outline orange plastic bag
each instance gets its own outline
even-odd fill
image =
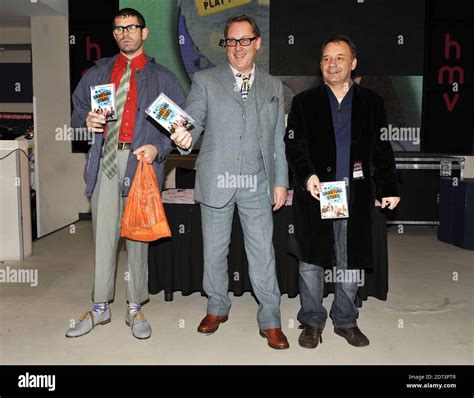
[[[168,224],[159,190],[155,173],[151,164],[148,164],[142,156],[139,162],[122,217],[121,236],[138,241],[148,242],[171,236],[171,232]]]

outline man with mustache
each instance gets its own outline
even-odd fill
[[[381,140],[381,129],[387,125],[383,99],[374,92],[351,81],[351,73],[357,66],[357,50],[351,39],[343,35],[338,35],[327,40],[322,46],[320,66],[324,82],[317,87],[304,91],[293,98],[285,139],[287,158],[294,175],[293,183],[294,187],[293,206],[297,247],[296,251],[299,259],[301,309],[298,314],[301,331],[298,344],[305,348],[316,348],[322,340],[321,336],[327,319],[327,312],[323,305],[324,269],[335,266],[337,270],[364,269],[372,266],[371,222],[375,199],[380,200],[382,208],[394,209],[399,201],[394,157],[390,142]],[[358,347],[368,346],[369,340],[357,326],[358,310],[355,303],[359,282],[347,279],[340,282],[336,280],[334,300],[329,314],[333,321],[335,333],[346,339],[349,344]],[[321,181],[345,181],[348,194],[349,217],[344,219],[321,219],[320,205]]]
[[[163,183],[165,157],[174,148],[166,132],[146,118],[145,109],[162,91],[179,105],[184,106],[185,98],[178,80],[173,73],[155,62],[153,58],[145,54],[143,46],[148,34],[144,18],[139,12],[131,8],[124,8],[115,15],[113,22],[113,34],[121,53],[111,58],[101,58],[82,78],[72,95],[74,109],[71,122],[72,127],[86,127],[95,134],[95,140],[89,152],[84,174],[86,185],[85,193],[91,200],[95,248],[95,278],[92,296],[93,307],[81,316],[79,322],[74,322],[66,333],[66,337],[78,337],[90,332],[96,325],[109,323],[111,319],[109,303],[114,297],[117,246],[120,236],[122,213],[140,157],[153,165],[159,184]],[[125,316],[125,322],[131,329],[132,335],[140,340],[151,337],[151,328],[145,319],[140,305],[148,299],[148,243],[126,239],[128,262],[125,278],[128,307]],[[105,124],[105,117],[90,110],[90,87],[107,83],[115,83],[116,109],[117,120]]]
[[[202,144],[197,161],[197,171],[195,187],[195,199],[200,202],[204,251],[204,275],[203,286],[208,297],[207,314],[198,327],[198,333],[213,334],[222,322],[227,321],[231,303],[228,294],[229,277],[227,261],[234,208],[238,211],[244,235],[244,241],[249,267],[249,274],[255,296],[259,302],[257,317],[260,335],[266,339],[269,346],[275,349],[287,349],[289,345],[281,329],[280,308],[280,293],[276,277],[274,248],[272,243],[273,229],[273,212],[284,206],[287,197],[288,169],[284,151],[284,103],[282,83],[257,67],[254,62],[262,40],[258,26],[250,16],[240,15],[228,19],[224,32],[228,64],[196,73],[187,102],[186,111],[196,120],[196,128],[189,132],[180,127],[171,137],[178,146],[187,150],[182,153],[188,153],[205,128]],[[236,177],[247,177],[247,181],[257,181],[256,187],[222,186],[219,182],[224,174]]]

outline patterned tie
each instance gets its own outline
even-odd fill
[[[239,73],[238,72],[237,77],[242,77],[241,93],[243,101],[245,102],[250,90],[250,79],[252,75],[252,73],[251,73],[248,75],[243,75]]]
[[[108,128],[104,145],[103,160],[103,171],[110,180],[118,171],[117,158],[117,145],[123,110],[129,90],[131,71],[131,60],[128,60],[126,68],[121,79],[115,95],[115,104],[117,119],[108,123]]]

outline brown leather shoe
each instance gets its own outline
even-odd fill
[[[219,316],[210,314],[207,314],[203,319],[197,329],[199,333],[211,334],[215,332],[218,328],[220,323],[225,323],[228,319],[228,315],[223,316]]]
[[[285,349],[289,348],[289,344],[286,337],[280,328],[274,328],[270,329],[260,329],[259,334],[268,340],[268,344],[271,348],[278,349]]]

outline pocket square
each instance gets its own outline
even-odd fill
[[[272,103],[280,101],[279,100],[279,98],[275,96],[272,97],[270,102]]]

